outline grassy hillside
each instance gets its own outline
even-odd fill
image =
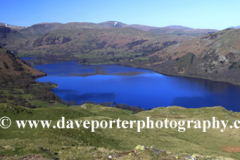
[[[65,103],[61,99],[50,91],[51,88],[57,87],[57,85],[50,82],[40,83],[35,81],[36,77],[46,76],[46,73],[35,69],[30,66],[16,56],[12,54],[9,50],[7,50],[0,48],[0,103],[8,103],[14,105],[19,105],[24,106],[29,108],[33,108],[47,106],[61,106]]]
[[[113,58],[112,54],[118,54],[118,57],[125,57],[126,52],[132,56],[137,56],[148,53],[153,53],[161,49],[162,43],[172,41],[180,42],[193,38],[190,36],[171,36],[159,35],[154,33],[143,31],[146,26],[138,25],[129,25],[129,26],[119,22],[116,25],[114,21],[97,24],[91,23],[69,23],[65,24],[57,23],[46,23],[36,24],[32,26],[16,30],[10,27],[6,27],[5,25],[0,26],[0,45],[11,50],[14,54],[18,54],[20,56],[28,55],[33,56],[39,56],[43,57],[48,55],[52,58],[65,59],[74,59],[95,57],[99,54],[106,59]],[[110,56],[103,54],[108,52]],[[142,40],[146,41],[139,43]],[[143,30],[139,29],[143,28]]]
[[[18,57],[14,55],[8,50],[4,49],[0,47],[0,74],[14,75],[18,76],[22,74],[27,74],[31,76],[37,77],[41,76],[45,76],[47,74],[43,72],[35,69],[30,66],[23,61]]]
[[[201,129],[188,129],[184,132],[178,132],[177,129],[143,129],[138,133],[136,124],[132,129],[117,129],[115,124],[112,129],[96,129],[96,132],[91,132],[91,128],[87,129],[83,128],[77,129],[40,129],[42,128],[34,129],[27,128],[25,129],[18,129],[15,120],[32,120],[36,119],[41,120],[52,120],[54,125],[63,116],[68,120],[112,120],[120,118],[122,120],[142,120],[146,121],[146,117],[150,117],[151,120],[163,120],[167,118],[170,120],[178,120],[182,119],[189,120],[211,120],[212,115],[216,117],[220,120],[226,120],[233,121],[239,118],[240,114],[228,111],[221,107],[217,107],[194,109],[187,109],[175,106],[166,108],[162,107],[132,115],[127,113],[123,110],[95,105],[86,104],[82,106],[45,108],[29,109],[4,103],[0,105],[0,117],[7,116],[12,119],[12,126],[8,129],[0,129],[0,137],[0,155],[1,159],[10,159],[14,158],[19,159],[26,157],[36,159],[44,159],[54,158],[69,159],[73,158],[78,159],[106,159],[110,156],[114,159],[172,159],[179,159],[184,160],[189,155],[193,155],[202,159],[238,159],[240,155],[239,152],[239,133],[237,129],[226,129],[224,133],[217,129],[209,129],[203,133]],[[150,148],[143,150],[134,149],[137,145],[152,146],[158,150],[163,150],[167,153],[158,154]]]
[[[46,74],[32,68],[5,49],[0,48],[0,70],[1,74],[0,81],[0,117],[6,116],[12,119],[12,126],[7,129],[0,128],[0,159],[127,159],[163,159],[168,160],[179,159],[183,160],[190,156],[200,159],[239,159],[240,155],[239,139],[240,135],[238,129],[232,129],[228,126],[223,133],[218,129],[209,129],[205,133],[201,129],[187,128],[185,132],[179,132],[177,128],[173,129],[143,129],[139,133],[135,124],[133,128],[119,129],[115,123],[112,129],[96,129],[96,132],[91,132],[91,128],[87,129],[82,127],[73,129],[56,129],[52,128],[22,129],[17,128],[16,120],[52,120],[52,124],[56,125],[58,120],[64,117],[68,120],[114,120],[118,119],[125,120],[142,120],[146,122],[146,116],[155,121],[168,119],[173,120],[210,120],[214,117],[219,120],[229,120],[229,125],[240,118],[240,113],[228,111],[221,107],[209,107],[194,109],[188,109],[176,106],[168,107],[161,107],[135,114],[127,110],[90,104],[70,106],[50,91],[57,84],[47,83],[37,83],[32,77],[42,76]],[[16,40],[8,37],[8,32],[1,32],[7,35],[4,41],[9,42],[13,39],[15,43],[9,43],[8,46],[20,47],[17,52],[22,51],[22,55],[31,55],[51,59],[79,59],[82,63],[110,62],[129,65],[136,67],[146,67],[169,74],[192,76],[198,74],[211,76],[216,75],[223,78],[228,76],[232,78],[231,71],[238,73],[239,65],[238,52],[238,30],[228,30],[200,37],[191,41],[182,42],[185,37],[160,35],[131,28],[105,29],[107,28],[96,29],[94,24],[80,24],[86,27],[79,27],[79,24],[70,24],[64,26],[56,24],[45,30],[41,29],[30,31],[26,37],[19,36]],[[216,65],[216,68],[212,67],[210,72],[208,67],[210,63]],[[150,148],[141,149],[136,145],[143,145]],[[18,31],[12,34],[23,34]],[[23,46],[19,44],[26,42]],[[198,44],[193,42],[202,42]]]
[[[87,59],[113,59],[125,57],[133,57],[138,56],[145,57],[150,54],[162,49],[163,43],[168,42],[181,42],[191,38],[186,36],[175,36],[157,35],[153,33],[143,31],[132,28],[111,28],[107,29],[91,28],[89,24],[88,25],[89,28],[85,28],[82,23],[80,26],[77,24],[66,24],[59,28],[48,32],[40,36],[27,38],[16,40],[14,44],[12,43],[4,47],[9,47],[14,50],[20,56],[31,56],[45,58],[45,57],[53,59],[70,59],[79,60],[84,58]]]
[[[36,24],[32,26],[19,29],[15,29],[4,25],[0,26],[0,45],[11,50],[13,54],[16,54],[20,56],[30,56],[51,59],[74,60],[80,60],[82,63],[88,61],[88,63],[98,63],[97,60],[101,60],[101,63],[109,61],[109,63],[116,63],[128,59],[139,57],[143,59],[149,59],[148,55],[156,53],[166,48],[166,43],[168,44],[167,47],[173,44],[180,43],[193,38],[193,36],[197,36],[211,32],[215,32],[216,30],[193,29],[191,28],[180,26],[170,26],[161,28],[141,25],[129,25],[119,22],[109,21],[97,24],[91,23],[68,23],[64,24],[58,23],[46,23]]]
[[[228,111],[221,107],[210,107],[195,109],[187,109],[175,106],[165,108],[161,107],[148,111],[143,111],[133,115],[131,111],[110,107],[104,107],[99,105],[89,104],[68,106],[69,103],[65,103],[58,97],[48,90],[56,86],[56,84],[35,82],[32,76],[33,72],[27,72],[25,65],[17,57],[12,55],[9,51],[2,49],[2,59],[8,66],[11,70],[10,74],[2,72],[0,80],[0,117],[8,116],[12,121],[11,128],[5,129],[0,128],[0,158],[5,159],[94,159],[164,159],[168,160],[179,159],[183,160],[190,156],[200,159],[236,159],[240,156],[239,135],[238,129],[231,129],[227,127],[225,131],[221,133],[220,129],[208,129],[207,132],[202,132],[202,129],[186,128],[186,132],[179,132],[177,128],[173,129],[141,129],[141,132],[137,132],[137,125],[133,125],[133,128],[118,129],[116,124],[113,124],[113,128],[99,129],[95,129],[95,132],[91,132],[92,128],[86,129],[82,127],[73,129],[66,129],[42,128],[32,129],[29,127],[19,129],[16,124],[16,120],[52,120],[52,124],[56,125],[58,120],[64,117],[68,120],[115,120],[119,119],[124,120],[142,120],[146,122],[146,116],[155,121],[160,120],[164,121],[167,117],[170,120],[210,120],[213,116],[220,120],[229,120],[229,124],[239,119],[240,115],[239,113]],[[179,59],[179,68],[184,67],[192,63],[194,58],[192,53],[184,57]],[[148,148],[141,149],[137,145],[143,145]],[[24,70],[15,70],[15,65]]]
[[[203,36],[178,44],[172,45],[167,48],[150,55],[150,57],[153,56],[163,59],[166,59],[166,57],[171,57],[171,60],[167,61],[157,61],[153,63],[148,65],[148,67],[157,71],[163,73],[171,75],[188,76],[194,77],[205,78],[212,80],[229,82],[235,84],[240,84],[239,77],[240,73],[239,66],[239,58],[240,50],[239,43],[240,29],[227,29],[225,30]],[[187,59],[186,55],[190,53],[194,55],[191,63],[185,63]],[[185,67],[178,67],[183,66]]]

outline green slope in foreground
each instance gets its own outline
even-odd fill
[[[237,129],[229,129],[230,123],[240,118],[240,113],[236,112],[228,111],[221,107],[209,107],[194,109],[188,109],[181,107],[174,106],[170,107],[161,107],[148,111],[144,111],[137,114],[131,114],[131,112],[115,108],[103,107],[98,105],[86,104],[79,106],[63,107],[41,108],[30,109],[23,107],[15,106],[5,103],[0,103],[0,117],[7,116],[12,119],[12,124],[10,128],[6,129],[0,129],[0,159],[21,159],[25,158],[42,159],[108,159],[109,155],[111,159],[185,159],[187,155],[194,155],[199,157],[199,159],[239,159],[240,152],[235,152],[231,153],[231,151],[239,151],[240,131]],[[53,127],[43,129],[40,127],[36,129],[31,129],[28,127],[25,129],[18,129],[15,120],[52,120],[52,124],[56,124],[59,119],[63,116],[68,120],[112,120],[120,118],[122,120],[142,120],[146,121],[146,117],[150,117],[151,120],[165,120],[166,117],[170,120],[210,120],[214,117],[219,120],[229,120],[229,124],[225,131],[221,133],[220,129],[207,129],[207,132],[202,132],[202,129],[188,129],[184,132],[178,132],[178,129],[142,129],[141,132],[137,132],[137,125],[134,125],[132,129],[119,129],[114,124],[112,129],[96,129],[95,132],[91,132],[91,128],[87,129],[82,127],[79,129],[53,129]],[[140,150],[133,149],[138,145],[153,146],[157,149],[166,151],[166,154],[157,154],[150,149]]]

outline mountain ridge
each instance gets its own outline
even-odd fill
[[[14,31],[9,28],[3,27],[2,31],[0,28],[0,37],[2,34],[2,38],[0,40],[0,45],[11,50],[14,54],[18,54],[20,56],[41,56],[41,57],[54,55],[54,56],[58,57],[59,53],[67,55],[69,60],[74,59],[85,58],[86,53],[95,54],[96,51],[102,54],[108,54],[108,57],[114,57],[114,55],[122,56],[119,53],[125,52],[129,54],[142,52],[141,55],[148,51],[152,52],[161,48],[161,44],[165,42],[171,42],[173,41],[180,42],[193,38],[190,36],[167,36],[144,31],[130,27],[116,28],[105,26],[98,25],[93,23],[72,23],[60,24],[52,23],[50,24],[37,24],[22,30],[15,31],[11,34],[9,33]]]
[[[239,26],[232,26],[228,28],[240,28],[240,24]]]
[[[98,23],[88,22],[70,22],[66,23],[54,22],[45,22],[34,24],[30,26],[20,26],[12,25],[5,23],[0,22],[0,26],[3,26],[8,25],[10,27],[19,27],[20,29],[25,28],[31,27],[37,25],[41,25],[58,24],[62,24],[62,25],[70,23],[89,23],[99,25],[106,27],[118,28],[127,27],[132,27],[137,29],[142,28],[144,28],[144,29],[141,30],[149,31],[150,29],[159,28],[167,28],[179,30],[190,30],[195,29],[197,28],[188,27],[180,25],[172,25],[160,27],[155,26],[151,26],[143,24],[127,24],[122,22],[116,21],[107,21]],[[146,29],[143,27],[147,27],[149,29]],[[217,29],[210,29],[212,30],[216,30],[217,32]]]

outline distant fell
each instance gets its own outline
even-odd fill
[[[239,26],[232,26],[228,28],[240,28],[240,24]]]
[[[219,30],[209,29],[187,29],[187,27],[164,27],[160,28],[156,28],[149,30],[151,32],[160,34],[175,35],[180,35],[178,36],[182,35],[193,36],[198,36],[205,35],[211,33],[217,32]]]
[[[24,35],[29,36],[41,35],[46,33],[50,31],[58,28],[62,26],[64,24],[58,23],[38,23],[40,24],[36,24],[29,27],[27,27],[19,31],[20,33]]]
[[[4,26],[5,27],[11,28],[12,29],[19,30],[27,27],[22,26],[10,25],[11,24],[1,23],[0,21],[0,27]]]
[[[123,22],[113,21],[108,21],[106,22],[99,23],[97,24],[103,26],[107,27],[120,28],[121,28],[127,24],[121,23]]]
[[[169,25],[171,26],[166,26],[166,28],[174,29],[179,30],[189,30],[194,28],[192,28],[179,25]]]
[[[134,24],[130,25],[126,25],[122,27],[130,27],[138,29],[145,31],[148,31],[152,29],[159,28],[157,27],[149,26],[145,25]]]
[[[118,28],[122,28],[129,27],[134,28],[145,31],[149,31],[155,33],[161,34],[178,35],[196,36],[204,35],[210,33],[212,33],[217,31],[219,30],[211,29],[196,29],[179,25],[174,25],[163,27],[158,27],[145,25],[135,24],[126,24],[121,22],[113,21],[109,21],[100,23],[97,24],[105,27]]]

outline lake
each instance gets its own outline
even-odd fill
[[[145,109],[163,106],[165,107],[174,105],[181,106],[188,108],[194,108],[216,106],[224,106],[227,110],[240,111],[240,87],[224,83],[192,78],[166,76],[150,70],[127,67],[118,65],[97,65],[93,66],[79,65],[77,61],[68,61],[66,62],[56,62],[51,64],[35,65],[34,68],[41,70],[47,73],[47,77],[42,77],[36,80],[42,82],[48,82],[50,81],[58,84],[59,88],[51,90],[61,98],[65,100],[76,100],[79,104],[83,101],[106,102],[116,102],[118,105],[122,103],[133,106],[140,106]]]

